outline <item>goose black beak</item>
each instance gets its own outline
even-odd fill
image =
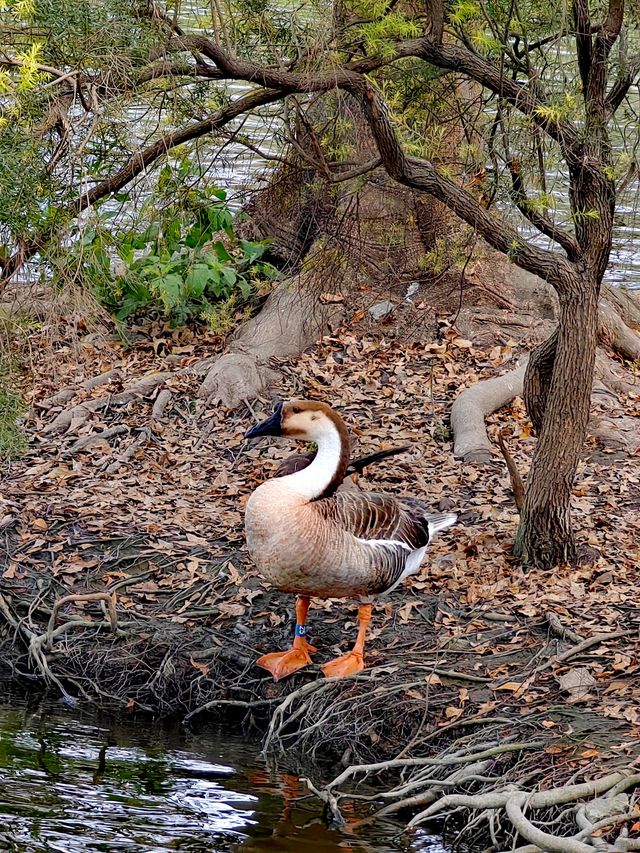
[[[278,402],[275,407],[272,415],[246,432],[245,438],[249,439],[264,436],[280,436],[282,433],[282,416],[283,402]]]

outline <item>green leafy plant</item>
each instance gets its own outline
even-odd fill
[[[87,229],[79,243],[64,261],[57,275],[68,274],[70,269],[80,270],[85,283],[93,288],[100,302],[122,321],[140,311],[161,313],[176,326],[197,318],[208,321],[213,328],[222,332],[231,329],[236,311],[243,317],[254,296],[269,282],[280,278],[279,272],[263,258],[269,243],[240,239],[234,229],[234,217],[226,201],[226,193],[223,189],[188,184],[187,179],[193,177],[188,163],[184,163],[176,170],[166,165],[160,172],[157,192],[149,201],[144,212],[146,221],[122,232],[108,227],[111,211],[103,211],[101,222]]]

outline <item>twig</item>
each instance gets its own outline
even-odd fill
[[[525,499],[525,487],[521,476],[513,458],[508,451],[502,435],[498,433],[497,438],[498,444],[505,461],[510,477],[512,490],[517,510],[521,512],[523,508]]]
[[[86,449],[93,444],[99,441],[105,441],[117,435],[128,432],[129,428],[125,425],[117,425],[106,429],[101,432],[79,438],[69,449],[69,454],[74,455]]]
[[[487,677],[483,677],[452,670],[447,670],[438,668],[434,668],[432,672],[440,676],[456,680],[460,680],[474,683],[485,684],[489,683],[494,679]]]
[[[183,719],[183,723],[187,722],[195,716],[217,707],[240,707],[248,709],[267,706],[279,701],[278,697],[273,699],[266,699],[250,701],[236,700],[212,700],[196,708],[187,714]]]
[[[545,614],[545,617],[549,624],[550,631],[552,634],[560,639],[567,639],[574,643],[578,644],[582,642],[583,638],[573,630],[563,624],[558,616],[554,612],[550,611]]]
[[[567,650],[561,654],[557,655],[556,660],[562,662],[566,661],[580,654],[593,646],[626,636],[634,632],[627,630],[621,630],[617,632],[597,634],[584,640],[573,648]]]
[[[83,601],[101,601],[105,602],[111,628],[115,633],[117,630],[117,616],[115,607],[116,601],[116,597],[115,592],[95,592],[97,593],[77,594],[71,594],[59,599],[54,603],[46,632],[44,636],[46,646],[50,647],[54,633],[54,629],[56,618],[60,608],[69,603]],[[85,624],[94,624],[86,620],[81,620]]]

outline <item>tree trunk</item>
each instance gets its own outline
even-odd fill
[[[571,490],[588,423],[597,339],[598,305],[598,285],[585,270],[582,279],[576,279],[569,293],[560,299],[558,328],[553,371],[548,389],[540,433],[527,483],[527,490],[515,544],[516,556],[526,565],[546,568],[576,560],[576,551],[570,513]]]
[[[558,326],[548,339],[534,349],[531,354],[525,374],[523,392],[526,409],[536,434],[540,434],[542,430],[548,395],[553,374],[558,338]]]

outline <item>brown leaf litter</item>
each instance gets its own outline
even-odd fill
[[[322,683],[316,666],[277,686],[252,664],[263,651],[286,647],[293,629],[293,599],[265,587],[244,551],[243,506],[251,491],[292,448],[281,441],[248,446],[243,433],[271,404],[256,402],[253,412],[228,412],[196,400],[199,362],[214,355],[220,341],[158,329],[144,333],[130,350],[89,337],[76,352],[58,352],[54,382],[49,357],[34,350],[29,452],[3,474],[0,504],[3,561],[0,565],[0,650],[14,676],[40,680],[50,674],[71,694],[88,696],[112,707],[182,713],[231,707],[253,716],[309,685],[300,726],[278,734],[313,752],[371,757],[418,749],[485,722],[496,726],[500,738],[518,726],[529,727],[546,745],[546,762],[569,776],[581,766],[624,759],[636,753],[640,728],[638,569],[640,562],[640,457],[606,453],[588,438],[573,498],[574,525],[586,556],[582,565],[525,573],[512,560],[517,518],[507,472],[497,451],[492,466],[463,465],[452,458],[448,414],[454,397],[469,384],[511,369],[519,353],[516,344],[480,348],[444,324],[439,339],[424,344],[363,337],[348,327],[297,357],[277,363],[283,379],[276,395],[326,400],[340,410],[352,431],[355,456],[403,443],[412,450],[356,477],[357,487],[419,496],[438,510],[458,511],[461,522],[434,542],[420,575],[375,606],[365,674],[343,682]],[[320,663],[351,645],[356,609],[350,603],[313,601],[309,628]],[[525,473],[535,444],[521,400],[490,418],[490,431],[508,427],[510,452]],[[115,592],[118,626],[113,633],[100,601],[70,600],[56,613],[56,628],[45,637],[55,602],[68,594]],[[638,418],[638,398],[621,400],[626,416]],[[49,673],[44,672],[33,649],[44,656]]]

